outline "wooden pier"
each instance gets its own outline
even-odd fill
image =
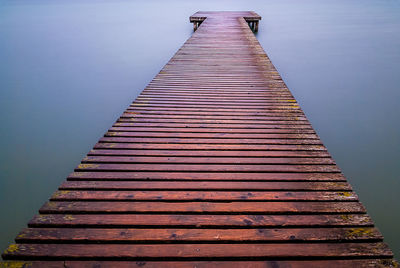
[[[324,146],[254,35],[261,17],[253,12],[198,12],[190,18],[196,31],[94,147],[41,209],[3,254],[2,267],[242,267],[396,267],[393,255],[354,192]]]

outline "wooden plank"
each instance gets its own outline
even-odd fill
[[[292,261],[233,261],[174,261],[147,261],[129,262],[117,261],[119,262],[105,261],[92,262],[86,261],[65,261],[65,267],[69,268],[81,267],[85,268],[100,267],[104,268],[115,267],[117,266],[122,268],[131,267],[140,267],[153,268],[157,267],[174,268],[192,267],[195,268],[229,268],[233,267],[242,268],[274,268],[279,267],[302,268],[306,267],[311,268],[330,267],[356,267],[360,268],[381,267],[396,267],[399,265],[396,261],[389,259],[365,259],[359,260],[316,260],[312,261],[308,260]],[[42,267],[40,266],[36,266],[34,262],[32,267]]]
[[[208,101],[208,100],[213,101],[245,101],[250,100],[259,102],[263,100],[267,101],[274,100],[286,101],[293,102],[297,102],[290,93],[279,93],[275,95],[271,93],[267,94],[244,94],[246,93],[238,94],[220,94],[216,95],[210,94],[205,94],[197,93],[199,94],[191,93],[176,93],[166,94],[165,92],[161,93],[156,93],[153,91],[144,90],[137,99],[142,101],[145,100],[188,100],[193,101],[197,100]],[[181,75],[183,71],[177,71],[175,75]],[[232,79],[232,76],[229,76],[228,79]],[[197,75],[201,76],[201,71]],[[173,76],[169,75],[168,77],[170,78]],[[210,76],[206,76],[206,78],[210,78]],[[163,75],[164,77],[167,75]]]
[[[82,163],[147,163],[190,164],[232,164],[236,165],[247,164],[283,164],[302,165],[307,164],[314,165],[319,164],[332,165],[336,163],[330,158],[288,158],[290,157],[282,158],[256,158],[248,157],[244,158],[234,157],[229,158],[227,157],[177,157],[172,154],[168,157],[140,156],[133,157],[127,156],[88,156],[83,159]]]
[[[229,133],[193,133],[157,132],[151,132],[129,131],[121,131],[117,132],[109,132],[105,134],[105,136],[114,137],[146,137],[169,138],[203,138],[212,139],[217,138],[222,139],[285,139],[318,139],[318,136],[314,134],[256,134]]]
[[[296,101],[293,97],[280,94],[276,96],[269,96],[268,98],[264,96],[255,96],[251,97],[231,96],[227,97],[217,96],[204,96],[198,95],[198,96],[178,94],[176,95],[166,95],[162,96],[152,95],[146,96],[142,94],[137,99],[137,103],[143,102],[147,103],[151,102],[156,103],[172,103],[177,102],[181,103],[184,102],[209,103],[213,103],[217,104],[222,103],[242,103],[252,104],[289,103],[296,103]],[[307,120],[304,116],[302,120]],[[244,119],[249,119],[248,117]]]
[[[165,143],[172,144],[170,143],[179,144],[219,144],[255,144],[259,145],[264,144],[309,144],[313,145],[315,144],[320,145],[323,143],[319,140],[311,139],[235,139],[215,138],[211,139],[193,138],[168,138],[148,137],[144,138],[138,137],[104,137],[99,140],[100,142],[121,143],[144,143],[148,144],[155,143]]]
[[[81,164],[76,167],[75,171],[115,171],[165,171],[163,172],[169,171],[173,172],[177,171],[198,172],[340,172],[340,169],[335,165],[284,165],[280,164],[270,165],[254,165],[244,164],[240,165],[218,164],[214,165],[202,164],[185,164],[181,165],[173,164],[113,164],[108,163],[104,164],[100,163],[98,164]]]
[[[146,214],[49,214],[41,214],[35,216],[29,223],[29,227],[38,227],[42,228],[47,227],[92,227],[96,228],[105,227],[121,228],[138,227],[160,227],[169,228],[173,227],[198,228],[251,228],[264,227],[273,228],[292,227],[296,228],[325,227],[368,227],[373,226],[373,222],[367,214],[330,214],[308,215],[274,215],[270,214],[256,215],[195,215],[188,215],[178,214],[168,215],[158,214],[156,215]]]
[[[95,200],[104,201],[108,200],[113,201],[117,200],[122,201],[144,200],[151,201],[163,200],[186,201],[244,201],[324,201],[354,201],[358,200],[357,196],[354,192],[318,191],[311,192],[309,191],[294,192],[276,191],[262,191],[255,192],[247,191],[185,191],[183,194],[182,191],[57,191],[51,196],[50,200],[55,201],[60,201],[89,200],[93,201]]]
[[[283,129],[274,128],[254,129],[246,128],[242,129],[230,128],[209,128],[197,127],[184,128],[186,127],[181,128],[157,127],[144,127],[140,126],[126,127],[121,127],[115,126],[117,127],[111,127],[109,131],[121,131],[126,132],[130,131],[151,132],[162,132],[185,133],[233,133],[246,134],[250,133],[259,134],[272,134],[276,133],[291,134],[296,134],[300,133],[307,134],[312,134],[316,132],[312,129],[287,129],[281,128]]]
[[[141,106],[150,107],[163,107],[186,108],[210,108],[229,109],[235,109],[264,110],[272,109],[281,110],[295,110],[299,109],[299,106],[297,105],[290,104],[286,105],[282,104],[270,105],[238,105],[240,104],[234,105],[226,105],[222,106],[221,104],[217,104],[203,105],[191,103],[185,104],[165,104],[137,103],[132,103],[131,107]]]
[[[177,110],[152,110],[140,108],[126,110],[120,117],[128,117],[126,118],[135,117],[166,117],[189,118],[200,118],[201,116],[205,116],[205,118],[225,118],[233,120],[237,118],[240,119],[250,119],[254,120],[261,119],[273,119],[280,118],[280,120],[284,120],[288,119],[297,118],[300,120],[306,120],[305,116],[301,111],[287,112],[289,111],[283,112],[272,111],[268,112],[248,112],[244,111],[226,112],[217,112],[212,110],[208,111],[201,111],[195,110],[191,111]]]
[[[239,112],[243,113],[245,111],[248,113],[256,113],[260,114],[273,112],[276,113],[297,114],[303,112],[295,106],[293,108],[281,107],[279,109],[273,108],[255,109],[257,108],[252,109],[236,108],[236,107],[221,109],[217,108],[203,107],[202,108],[198,107],[194,108],[195,107],[146,107],[146,105],[137,105],[130,107],[126,110],[127,112],[144,111],[168,111],[193,112],[197,112],[228,113],[235,113]]]
[[[95,267],[108,268],[118,267],[123,268],[139,267],[154,268],[162,267],[169,268],[184,268],[188,267],[205,268],[229,268],[233,267],[242,268],[264,268],[287,267],[296,268],[307,267],[311,268],[328,267],[329,264],[333,267],[356,267],[360,268],[381,267],[395,267],[399,264],[393,260],[387,259],[359,259],[357,260],[330,260],[296,261],[213,261],[138,261],[134,262],[130,261],[51,261],[6,261],[0,264],[2,268],[17,267],[21,267],[40,268],[44,267],[55,268],[91,268]]]
[[[2,257],[6,260],[10,258],[19,259],[41,258],[60,259],[105,259],[110,258],[124,260],[131,259],[131,260],[168,258],[173,259],[198,258],[216,258],[214,259],[227,258],[235,259],[242,258],[262,258],[266,259],[299,258],[339,258],[382,257],[389,258],[393,256],[391,252],[384,243],[321,243],[315,244],[311,243],[297,244],[230,244],[169,244],[157,245],[107,244],[106,246],[97,244],[13,244],[8,247]],[[229,247],[229,251],[225,250]]]
[[[159,143],[155,144],[147,143],[97,143],[94,147],[94,149],[134,149],[132,150],[142,149],[157,150],[155,149],[164,150],[235,150],[258,151],[326,151],[325,147],[321,145],[279,145],[281,144],[272,145],[256,144],[258,145],[250,144],[182,144],[164,143],[166,144]]]
[[[269,229],[265,228],[249,229],[171,229],[167,228],[161,229],[144,229],[132,228],[128,229],[114,228],[110,229],[100,228],[29,228],[25,229],[19,233],[16,239],[16,243],[129,243],[170,243],[179,242],[192,243],[201,242],[224,243],[234,242],[238,243],[287,241],[288,242],[342,242],[346,241],[351,242],[373,242],[382,241],[383,237],[375,228],[367,227],[359,227],[357,228],[311,228],[307,229],[301,228],[294,229],[294,228]]]
[[[108,172],[102,171],[98,172],[94,171],[87,171],[83,172],[73,172],[68,176],[68,180],[144,180],[149,181],[153,180],[172,181],[234,181],[310,181],[345,182],[345,177],[340,173],[231,173],[227,172],[219,173],[205,172],[199,173],[193,172],[189,173],[185,172],[120,172],[116,171]],[[284,183],[280,183],[283,187],[287,187]],[[242,188],[247,189],[247,188],[243,184]],[[346,187],[347,188],[341,188],[341,190],[350,188]],[[316,187],[316,191],[321,188]],[[312,186],[317,186],[316,184]]]
[[[140,122],[117,122],[112,126],[127,127],[139,127],[137,126],[146,127],[165,127],[186,128],[190,128],[188,127],[195,128],[242,128],[249,129],[247,128],[258,129],[276,128],[285,129],[311,129],[311,125],[307,124],[291,124],[286,121],[280,121],[283,123],[276,122],[272,122],[269,124],[231,124],[225,123],[227,124],[216,123],[218,122],[212,123],[176,123],[170,122],[160,123],[156,122],[152,123]]]
[[[106,149],[96,149],[89,151],[88,156],[157,156],[161,157],[165,156],[186,157],[203,157],[212,155],[214,157],[232,157],[245,158],[243,157],[254,158],[258,157],[262,158],[271,157],[279,157],[283,158],[298,157],[321,158],[329,157],[330,159],[330,154],[326,151],[229,151],[197,150],[128,150],[118,149],[120,150]],[[230,158],[233,160],[235,158]]]
[[[70,264],[66,265],[67,264],[63,261],[0,261],[0,267],[3,268],[40,268],[44,267],[49,268],[60,268],[71,267]],[[86,262],[80,262],[82,263],[74,262],[76,263],[72,263],[73,267],[91,267],[93,267],[88,265],[93,265],[93,263]],[[113,264],[110,262],[108,263],[104,263],[102,267],[108,266]],[[127,265],[127,263],[123,264],[121,265]]]
[[[105,190],[135,190],[139,189],[146,190],[164,190],[168,189],[183,190],[199,190],[201,189],[216,190],[263,191],[267,190],[288,191],[294,190],[301,191],[351,191],[351,186],[346,182],[293,182],[267,181],[263,182],[253,181],[243,182],[235,181],[227,183],[223,181],[143,181],[66,181],[60,185],[60,190],[71,190],[75,189],[88,190],[96,190],[100,189]]]
[[[252,108],[256,107],[275,106],[284,107],[289,104],[288,107],[292,107],[293,103],[298,103],[293,99],[287,100],[283,100],[279,99],[271,100],[262,99],[253,101],[249,100],[231,100],[225,101],[220,99],[216,100],[211,99],[207,101],[202,101],[194,99],[192,100],[185,98],[180,100],[176,98],[168,100],[157,100],[153,98],[152,99],[142,100],[138,99],[132,103],[132,106],[144,104],[147,106],[159,106],[169,105],[167,106],[176,105],[182,106],[190,105],[190,107],[196,107],[197,105],[201,105],[201,107],[208,106],[217,106],[221,108],[225,107],[225,106],[229,107],[236,106],[243,106]]]
[[[118,201],[112,202],[98,201],[94,202],[84,201],[49,201],[44,204],[39,211],[41,213],[131,213],[197,213],[250,214],[254,213],[273,214],[296,214],[319,213],[334,213],[338,214],[347,213],[365,213],[365,208],[358,202],[321,202],[317,201],[307,202],[253,202],[230,202],[226,203],[214,202],[142,202],[143,201],[127,202]]]
[[[189,119],[183,118],[185,119],[176,118],[170,119],[172,118],[145,118],[139,117],[125,118],[121,117],[123,118],[118,119],[118,122],[123,123],[129,123],[133,122],[138,123],[174,123],[178,124],[179,123],[186,124],[190,123],[191,124],[216,124],[220,125],[225,124],[232,124],[230,125],[238,124],[245,125],[243,124],[255,125],[259,124],[260,125],[296,125],[310,127],[308,121],[302,120],[279,120],[281,121],[275,120],[247,120],[215,119]]]

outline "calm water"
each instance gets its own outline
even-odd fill
[[[355,189],[388,243],[399,259],[400,247],[400,195],[400,109],[398,103],[400,96],[400,2],[396,0],[343,0],[217,1],[99,1],[42,1],[4,1],[0,1],[0,139],[0,251],[4,249],[39,208],[130,103],[192,33],[188,17],[198,10],[255,10],[263,17],[257,37],[304,110],[316,130]]]

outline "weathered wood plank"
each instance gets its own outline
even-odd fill
[[[219,157],[236,157],[231,159],[247,157],[260,157],[264,158],[269,157],[279,157],[283,158],[298,157],[321,158],[330,157],[329,153],[325,151],[229,151],[195,150],[128,150],[118,149],[120,150],[106,149],[96,149],[89,151],[88,156],[101,156],[101,155],[105,156],[109,155],[110,156],[159,156],[191,157],[204,157],[208,156]]]
[[[113,201],[120,200],[118,201],[150,200],[155,201],[159,200],[192,201],[272,201],[274,200],[279,201],[353,201],[358,200],[357,196],[354,192],[318,191],[313,192],[307,191],[292,192],[280,191],[234,191],[218,191],[214,190],[210,191],[131,191],[86,191],[76,190],[74,191],[57,191],[51,196],[50,200],[54,201],[95,200],[103,201],[108,200]]]
[[[135,157],[123,156],[88,156],[83,159],[81,163],[134,163],[151,164],[155,163],[182,164],[231,164],[235,165],[250,164],[254,165],[257,164],[274,164],[278,165],[282,164],[301,165],[307,164],[314,165],[332,165],[336,163],[330,158],[288,158],[290,157],[282,158],[256,158],[248,157],[244,158],[236,157],[229,158],[223,157],[178,157],[171,154],[169,157],[139,156]]]
[[[168,118],[145,118],[139,117],[125,118],[123,117],[118,120],[118,122],[123,123],[129,123],[133,122],[138,123],[172,123],[193,124],[197,123],[204,124],[219,124],[217,125],[228,124],[233,125],[235,124],[242,125],[246,124],[253,125],[296,125],[309,127],[310,125],[308,121],[302,120],[279,120],[281,121],[275,120],[247,120],[215,119],[190,119],[172,118],[174,119]]]
[[[135,190],[139,189],[148,190],[198,190],[202,189],[215,190],[229,190],[250,191],[248,190],[259,191],[271,190],[286,191],[294,190],[301,191],[351,191],[351,186],[346,182],[286,182],[275,181],[255,182],[251,181],[245,182],[238,182],[234,181],[229,183],[222,181],[140,181],[67,181],[61,184],[60,189],[65,190],[79,189],[86,190],[108,189],[113,190]]]
[[[238,128],[240,129],[234,128],[214,128],[192,127],[188,128],[182,127],[177,128],[177,127],[172,128],[168,127],[149,127],[137,126],[135,125],[131,127],[124,127],[118,126],[110,128],[110,131],[124,131],[122,132],[134,131],[145,132],[143,131],[152,132],[162,132],[185,133],[235,133],[246,134],[250,133],[259,134],[272,134],[276,133],[291,134],[296,134],[300,133],[305,134],[312,134],[316,132],[312,129],[287,129],[269,128],[265,127],[264,129]]]
[[[340,173],[231,173],[227,172],[219,173],[205,172],[199,173],[193,172],[189,173],[185,172],[117,172],[119,171],[107,172],[86,171],[84,172],[73,172],[68,176],[68,180],[146,180],[148,181],[153,180],[172,181],[170,180],[181,181],[259,181],[318,181],[341,182],[345,181],[345,177]],[[284,182],[279,184],[285,187]],[[128,154],[123,151],[122,154]],[[316,190],[321,189],[317,187]]]
[[[301,261],[236,261],[232,262],[226,261],[219,261],[175,262],[163,262],[141,261],[135,263],[129,262],[95,262],[89,263],[73,261],[65,261],[65,267],[103,267],[101,268],[114,267],[117,265],[122,268],[129,267],[143,267],[144,264],[146,268],[160,267],[173,268],[191,267],[194,268],[202,268],[206,267],[211,268],[229,268],[233,267],[242,268],[268,268],[285,267],[296,268],[305,267],[309,268],[332,267],[356,267],[360,268],[381,267],[389,267],[393,268],[399,266],[396,261],[389,259],[366,259],[362,260],[329,260]]]
[[[216,138],[233,139],[286,139],[318,139],[318,136],[314,134],[255,134],[227,133],[221,133],[217,134],[213,133],[196,133],[164,132],[141,132],[137,131],[125,132],[119,131],[121,132],[110,132],[106,133],[106,136],[115,137],[146,137],[169,138],[203,138],[212,139]]]
[[[267,165],[257,165],[243,164],[239,165],[231,164],[217,164],[213,165],[207,164],[187,164],[177,165],[176,163],[170,164],[127,164],[100,163],[96,164],[89,163],[87,164],[82,163],[76,167],[75,171],[115,171],[166,171],[177,172],[181,171],[190,172],[340,172],[340,169],[335,165],[321,165],[316,164],[310,165],[285,165],[281,164]]]
[[[237,242],[274,242],[278,241],[297,242],[342,242],[346,241],[375,242],[380,241],[384,238],[375,228],[367,227],[359,227],[357,228],[311,228],[307,229],[301,228],[268,229],[264,228],[250,229],[171,229],[167,228],[163,229],[128,229],[114,228],[110,229],[100,228],[28,228],[19,233],[16,239],[16,243],[129,243],[166,243],[183,242],[187,243],[206,242],[220,243]]]
[[[27,259],[45,258],[58,259],[105,259],[110,258],[122,260],[130,259],[134,260],[167,258],[174,259],[197,258],[229,258],[233,259],[244,258],[302,258],[334,258],[381,257],[388,258],[392,257],[392,253],[384,243],[324,243],[312,244],[308,243],[300,244],[265,244],[187,244],[139,245],[123,244],[125,245],[113,244],[102,245],[96,244],[12,244],[5,252],[4,258]]]
[[[41,214],[35,216],[29,223],[29,227],[93,227],[97,228],[102,227],[119,227],[123,228],[136,227],[158,227],[163,226],[166,228],[174,227],[211,228],[242,228],[273,227],[277,228],[281,227],[292,227],[296,228],[303,227],[364,227],[373,226],[373,222],[367,214],[337,214],[303,215],[273,215],[269,214],[257,215],[191,215],[175,214],[171,215],[131,214],[52,214]]]
[[[59,268],[72,267],[68,265],[63,261],[0,261],[0,268],[44,268],[42,267],[51,268]],[[87,262],[79,262],[81,263],[76,262],[72,264],[75,267],[92,267],[93,263]],[[109,266],[107,265],[112,265],[112,261],[108,263],[104,263],[105,266],[100,266],[102,267]],[[127,265],[127,261],[126,263],[121,265]],[[115,261],[114,264],[115,266]]]
[[[312,129],[311,125],[307,124],[291,124],[286,121],[282,121],[282,123],[274,122],[269,123],[271,124],[253,124],[255,123],[247,124],[223,124],[215,122],[216,123],[178,123],[168,122],[162,123],[156,122],[152,123],[140,122],[117,122],[112,126],[127,127],[168,127],[187,128],[191,127],[192,128],[198,128],[196,127],[205,128],[242,128],[249,129],[247,128],[258,129],[274,128],[287,129]]]
[[[155,143],[194,144],[255,144],[259,145],[264,144],[303,144],[320,145],[323,143],[319,140],[313,139],[235,139],[215,138],[211,139],[191,138],[172,138],[150,137],[143,138],[139,137],[107,137],[100,138],[99,142],[122,143]]]
[[[131,149],[135,150],[139,149],[162,150],[235,150],[258,151],[326,151],[325,147],[321,145],[282,145],[278,144],[274,145],[254,144],[198,144],[160,143],[153,144],[149,143],[97,143],[94,147],[94,149]]]
[[[390,259],[361,259],[356,260],[330,260],[298,261],[225,261],[133,261],[68,261],[7,261],[3,263],[0,263],[1,267],[7,268],[12,267],[21,267],[40,268],[44,267],[55,268],[91,268],[95,267],[102,268],[110,268],[117,267],[124,268],[137,267],[156,268],[160,267],[171,268],[185,268],[190,267],[195,268],[229,268],[233,267],[242,268],[267,268],[284,267],[299,268],[306,267],[311,268],[330,267],[356,267],[360,268],[381,267],[385,267],[392,268],[397,267],[398,263]]]
[[[230,202],[226,203],[214,202],[145,202],[142,201],[128,202],[117,201],[113,202],[98,201],[94,202],[82,201],[51,201],[44,204],[39,211],[41,213],[214,213],[225,214],[234,213],[249,214],[253,213],[276,214],[296,214],[319,213],[334,213],[338,214],[347,213],[365,213],[365,208],[358,202],[320,202],[316,201],[308,202],[255,202]]]

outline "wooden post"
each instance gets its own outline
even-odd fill
[[[253,32],[257,32],[258,30],[259,20],[247,20],[247,22],[249,26],[249,27]]]
[[[201,25],[202,21],[193,21],[193,26],[195,28],[193,28],[195,32],[197,30],[200,25]]]

